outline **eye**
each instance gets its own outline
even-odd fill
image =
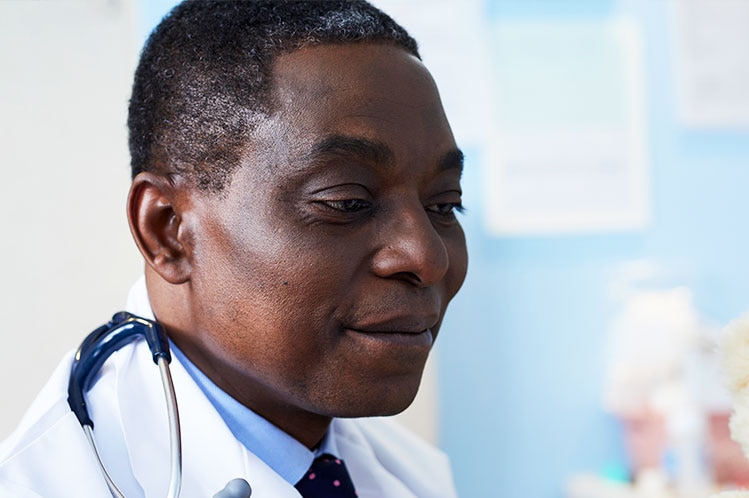
[[[317,201],[320,203],[337,211],[340,211],[346,213],[354,213],[371,208],[372,203],[363,199],[342,199],[340,200],[331,200]]]
[[[427,207],[427,211],[443,216],[452,216],[456,213],[464,213],[464,208],[461,202],[451,202],[449,203],[440,203],[432,205]]]
[[[443,192],[429,198],[425,203],[425,209],[434,220],[442,222],[453,223],[456,219],[456,213],[464,213],[464,208],[462,202],[462,191],[458,188],[453,189],[446,189]]]

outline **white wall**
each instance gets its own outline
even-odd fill
[[[0,341],[0,383],[3,401],[0,413],[0,440],[9,433],[66,350],[74,348],[85,334],[108,319],[112,312],[122,308],[129,285],[141,271],[140,259],[127,229],[124,206],[129,180],[126,125],[126,108],[131,77],[138,48],[134,38],[132,2],[81,0],[61,2],[2,1],[0,7],[0,162],[3,171],[0,183],[0,260],[4,266],[0,283]]]

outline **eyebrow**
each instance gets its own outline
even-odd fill
[[[464,153],[460,149],[456,148],[447,152],[441,159],[439,163],[439,168],[441,171],[445,171],[453,169],[457,169],[462,174],[464,166]]]
[[[322,157],[340,155],[354,155],[377,164],[388,166],[395,163],[395,154],[386,143],[365,138],[336,134],[327,137],[315,144],[307,155],[307,160],[314,161]],[[464,154],[459,148],[453,148],[443,155],[438,162],[438,171],[444,171],[454,169],[463,170]]]
[[[326,137],[321,141],[315,144],[312,149],[307,155],[307,159],[313,161],[321,157],[335,155],[354,155],[371,161],[380,164],[393,164],[395,159],[393,151],[385,143],[364,138],[336,134]]]

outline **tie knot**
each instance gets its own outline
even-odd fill
[[[329,454],[323,454],[315,459],[309,470],[301,480],[297,483],[296,488],[304,498],[353,498],[357,497],[353,484],[343,461]]]

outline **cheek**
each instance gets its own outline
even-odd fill
[[[278,354],[280,348],[292,349],[304,330],[328,327],[338,301],[350,278],[338,259],[330,257],[330,252],[300,241],[282,237],[284,229],[266,235],[261,230],[214,233],[204,246],[204,253],[208,256],[190,285],[196,286],[195,295],[210,296],[212,301],[197,303],[212,322],[211,328],[224,330],[224,342],[230,343],[229,348],[244,350],[249,342],[268,354]]]

